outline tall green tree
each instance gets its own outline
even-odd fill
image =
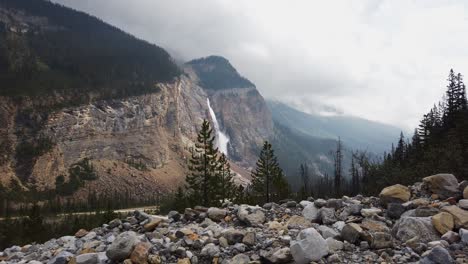
[[[216,178],[217,176],[218,189],[217,189],[219,200],[224,203],[226,200],[234,198],[236,191],[236,187],[233,181],[233,174],[231,170],[229,162],[225,154],[223,152],[219,157],[218,164],[219,162]]]
[[[283,172],[278,163],[271,144],[266,140],[263,145],[263,148],[260,153],[259,158],[256,164],[256,170],[252,172],[252,187],[254,191],[264,197],[264,202],[270,202],[274,196],[280,197],[286,195],[289,189],[289,187],[284,177]]]
[[[200,205],[209,206],[217,203],[216,198],[216,193],[218,185],[217,178],[218,180],[217,174],[219,169],[218,154],[218,150],[215,146],[215,138],[210,123],[206,120],[204,120],[197,137],[197,141],[189,164],[189,173],[186,178],[187,188],[190,192],[190,201],[197,203]]]
[[[333,156],[334,158],[334,180],[335,194],[338,198],[341,194],[341,190],[342,176],[343,173],[342,168],[343,152],[341,140],[342,139],[338,138],[336,151],[335,151]]]

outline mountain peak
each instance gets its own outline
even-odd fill
[[[210,56],[192,60],[186,63],[186,65],[190,66],[195,72],[198,76],[200,80],[200,84],[203,88],[213,90],[218,90],[236,88],[241,88],[256,87],[253,83],[244,77],[240,75],[237,71],[227,59],[221,56],[212,55]]]

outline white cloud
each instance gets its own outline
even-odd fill
[[[465,1],[414,0],[320,1],[298,0],[294,1],[248,0],[206,0],[202,1],[180,0],[137,0],[133,1],[115,0],[55,0],[61,3],[92,14],[137,36],[160,45],[185,60],[215,54],[227,57],[241,73],[256,83],[259,90],[267,97],[292,101],[311,109],[307,104],[324,104],[341,110],[345,113],[394,124],[407,128],[416,126],[419,119],[443,94],[447,72],[452,66],[457,71],[468,74],[468,34],[467,7]]]

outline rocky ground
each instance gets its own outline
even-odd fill
[[[440,174],[425,178],[423,182],[409,187],[398,185],[390,186],[382,190],[379,197],[343,197],[339,199],[310,199],[301,202],[285,201],[281,204],[269,203],[262,206],[228,205],[222,208],[210,208],[198,207],[186,210],[183,214],[173,211],[167,217],[155,216],[136,211],[124,219],[115,219],[107,224],[89,231],[80,229],[75,235],[51,240],[45,243],[11,247],[0,253],[0,263],[49,263],[53,264],[144,263],[343,263],[468,263],[468,181],[458,183],[455,177],[449,174]]]

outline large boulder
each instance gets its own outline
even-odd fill
[[[295,263],[302,264],[310,263],[312,261],[317,261],[327,255],[329,250],[327,242],[323,238],[314,228],[308,228],[303,230],[298,234],[297,239],[291,242],[290,250],[295,262]]]
[[[303,217],[308,220],[311,221],[317,221],[319,217],[319,209],[313,204],[315,203],[311,203],[307,205],[306,205],[302,212]]]
[[[136,233],[132,231],[128,231],[120,234],[115,239],[109,247],[106,252],[108,258],[113,261],[122,261],[128,258],[132,252],[135,246],[138,241]]]
[[[446,206],[441,209],[443,211],[449,213],[453,216],[454,222],[456,228],[468,228],[468,211],[462,209],[455,205],[451,205],[453,206]]]
[[[454,228],[454,223],[453,216],[450,214],[446,212],[442,212],[432,216],[432,222],[435,228],[439,233],[443,235]]]
[[[420,242],[425,243],[441,239],[437,231],[432,224],[431,217],[402,217],[397,221],[393,227],[392,232],[395,237],[401,241],[405,242],[413,238],[418,237]]]
[[[240,205],[238,209],[237,216],[239,220],[248,225],[253,226],[258,226],[262,225],[265,221],[265,215],[260,207],[257,207],[245,205]]]
[[[398,184],[384,188],[380,193],[379,196],[383,204],[394,203],[402,203],[406,202],[410,199],[411,195],[410,189],[408,187]]]
[[[440,199],[446,199],[450,197],[455,197],[460,195],[460,192],[458,188],[458,182],[455,176],[451,174],[438,174],[423,178],[423,182],[427,187],[433,194],[437,194]]]

